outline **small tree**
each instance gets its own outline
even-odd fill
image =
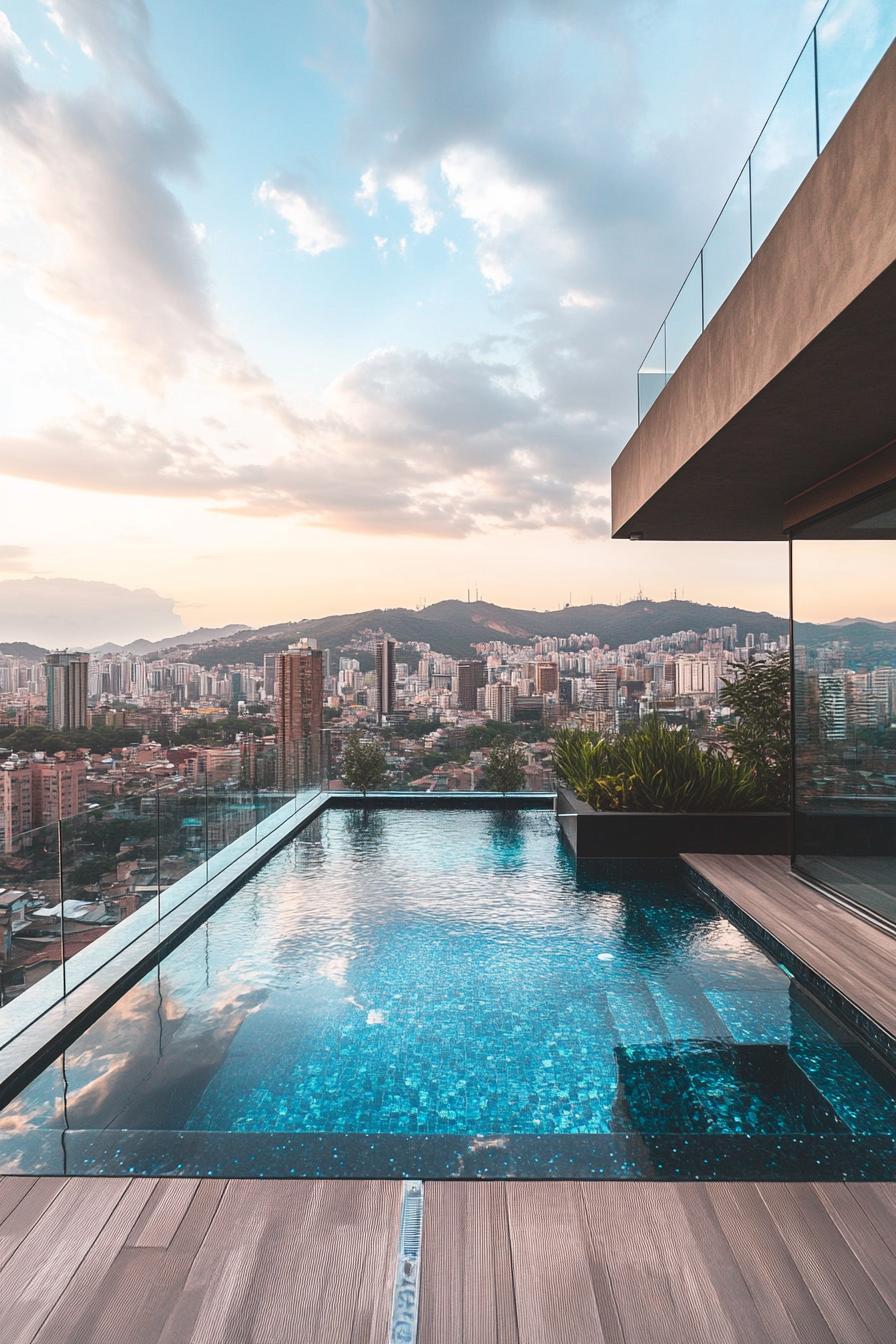
[[[731,710],[736,718],[722,730],[736,760],[751,769],[769,807],[782,808],[788,805],[791,739],[790,734],[790,671],[788,654],[778,654],[764,660],[752,662],[722,685],[720,703]]]
[[[381,746],[373,741],[365,741],[359,732],[353,732],[347,740],[342,755],[342,777],[349,787],[360,791],[366,796],[368,791],[382,786],[387,776],[387,766],[385,754]]]
[[[484,774],[484,781],[487,788],[504,794],[523,789],[525,782],[524,768],[526,761],[525,755],[515,741],[502,742],[497,740],[491,750]]]

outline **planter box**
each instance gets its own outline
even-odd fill
[[[577,859],[605,857],[668,857],[688,853],[789,854],[790,816],[786,812],[724,813],[597,812],[562,785],[557,794],[556,815],[566,843]]]

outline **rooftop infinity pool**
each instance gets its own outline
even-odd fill
[[[0,1171],[272,1176],[891,1179],[896,1168],[896,1078],[877,1055],[686,883],[677,864],[574,866],[548,812],[330,810],[309,826],[76,1040],[0,1113]]]

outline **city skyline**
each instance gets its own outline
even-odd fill
[[[237,7],[113,1],[100,7],[4,0],[0,31],[5,116],[1,150],[9,192],[0,275],[5,359],[11,375],[0,422],[0,463],[6,504],[0,580],[39,574],[153,589],[189,627],[420,602],[445,595],[447,573],[509,605],[557,606],[572,585],[577,601],[683,588],[704,600],[783,609],[780,557],[773,547],[677,546],[675,554],[646,542],[639,551],[606,545],[609,464],[635,423],[635,369],[821,5],[623,7],[403,4],[269,6],[261,18]],[[442,67],[466,96],[443,98]],[[536,93],[549,79],[553,115]]]

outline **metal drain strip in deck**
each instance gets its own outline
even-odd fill
[[[389,1338],[389,1344],[416,1344],[419,1308],[419,1279],[423,1217],[423,1182],[415,1180],[404,1180],[403,1187],[398,1247]]]

